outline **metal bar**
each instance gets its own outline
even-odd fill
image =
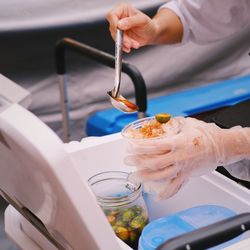
[[[34,214],[28,209],[21,205],[20,202],[15,201],[6,193],[1,189],[0,188],[0,193],[6,200],[9,204],[10,204],[32,225],[51,243],[59,250],[65,250],[67,249],[50,234],[45,226],[41,220]],[[69,248],[72,249],[72,246],[71,248],[67,242]]]
[[[60,77],[60,100],[61,104],[63,119],[64,140],[69,142],[70,138],[69,113],[69,106],[67,90],[67,83],[65,75],[66,75],[66,68],[65,51],[66,49],[83,55],[95,61],[112,68],[115,68],[115,57],[110,54],[97,49],[69,38],[64,38],[57,43],[55,49],[56,69],[57,73]],[[145,82],[139,70],[134,66],[123,60],[122,63],[122,72],[126,73],[131,79],[135,89],[135,95],[136,103],[139,109],[138,112],[138,118],[146,117],[147,103],[147,91]],[[63,77],[63,82],[61,79]]]
[[[70,126],[69,109],[70,111],[69,104],[67,89],[67,75],[65,74],[61,75],[59,75],[59,81],[60,99],[60,104],[62,112],[63,120],[63,126],[64,138],[64,142],[69,142],[71,135]]]

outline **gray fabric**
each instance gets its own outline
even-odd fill
[[[58,85],[58,80],[55,73],[54,58],[54,48],[56,41],[62,37],[68,36],[113,54],[114,50],[114,44],[110,37],[104,13],[113,5],[115,1],[65,1],[59,5],[59,1],[53,0],[48,5],[42,1],[29,1],[30,6],[27,10],[27,16],[24,12],[25,7],[19,4],[14,11],[6,2],[1,4],[18,25],[12,31],[10,17],[4,14],[1,18],[6,24],[5,30],[9,29],[9,33],[5,35],[5,39],[0,49],[2,59],[0,66],[3,70],[3,74],[20,84],[31,92],[33,101],[30,109],[57,132],[60,136],[62,135]],[[141,72],[145,79],[148,90],[148,97],[163,95],[186,88],[248,74],[250,70],[250,62],[248,54],[250,50],[250,29],[245,29],[240,35],[226,40],[201,46],[192,43],[174,46],[154,46],[140,49],[124,56],[125,59],[135,65]],[[112,88],[114,79],[114,70],[106,67],[82,57],[70,54],[67,58],[68,78],[68,86],[71,108],[70,116],[72,123],[73,139],[79,139],[85,135],[84,125],[90,114],[103,109],[111,107],[105,93]],[[133,86],[127,76],[122,75],[122,93],[128,97],[133,98]],[[130,1],[134,3],[140,3],[143,10],[153,1]],[[95,18],[103,22],[88,21],[92,13],[96,14]],[[73,19],[82,23],[68,27]],[[33,31],[24,31],[28,22]],[[59,25],[59,19],[63,21],[64,25]],[[155,7],[162,1],[157,1]],[[18,17],[18,7],[21,13]],[[15,32],[22,29],[24,32]],[[2,33],[4,34],[4,27]]]
[[[97,0],[52,0],[48,1],[38,0],[27,0],[25,1],[12,0],[8,1],[1,1],[0,6],[1,11],[0,20],[1,24],[0,28],[0,32],[5,32],[31,30],[60,26],[71,25],[75,25],[83,22],[88,23],[99,20],[103,20],[103,18],[106,14],[113,6],[122,1],[114,0],[107,0],[103,1]],[[143,9],[164,3],[166,1],[160,0],[127,0],[126,2],[130,3],[137,7]]]
[[[186,45],[173,47],[167,46],[150,47],[136,51],[125,58],[139,68],[147,84],[149,98],[154,96],[167,94],[182,89],[200,85],[204,83],[210,83],[229,78],[236,77],[250,73],[248,50],[249,50],[249,37],[245,33],[242,38],[229,41],[223,41],[215,44],[211,44],[204,46],[199,46],[191,43]],[[107,99],[106,92],[112,88],[114,79],[114,71],[104,66],[96,65],[87,69],[79,67],[68,74],[69,92],[71,103],[71,120],[75,121],[73,125],[73,131],[83,131],[82,127],[88,116],[98,110],[111,107]],[[61,118],[58,103],[58,92],[56,84],[56,76],[51,76],[42,80],[37,82],[35,86],[29,88],[33,95],[34,101],[30,109],[39,115],[44,121],[50,124],[57,124],[56,130],[60,131],[60,122]],[[122,80],[122,93],[129,97],[133,97],[133,87],[128,77],[123,75]],[[240,42],[245,39],[244,43]]]
[[[56,131],[60,135],[62,134],[61,123],[61,115],[59,105],[58,79],[55,73],[54,58],[54,48],[56,41],[63,37],[68,36],[114,54],[114,46],[109,34],[107,24],[104,20],[107,11],[117,0],[94,1],[74,0],[29,0],[23,1],[11,0],[0,2],[0,33],[1,37],[0,50],[1,57],[0,64],[1,73],[31,91],[33,101],[30,109]],[[180,46],[161,46],[144,48],[133,52],[125,58],[140,70],[146,81],[149,97],[167,94],[171,92],[220,80],[250,74],[250,60],[247,54],[250,50],[250,30],[245,29],[239,36],[216,43],[203,46],[188,44]],[[114,77],[114,70],[104,67],[85,59],[81,59],[77,56],[70,56],[67,61],[68,71],[69,93],[72,111],[70,115],[72,123],[73,138],[78,140],[84,136],[84,125],[89,115],[99,110],[111,107],[106,96],[106,91],[112,88]],[[134,4],[142,9],[158,5],[165,1],[137,0],[129,0]],[[123,75],[122,82],[122,92],[129,97],[133,97],[133,88],[129,78]],[[16,249],[5,237],[2,229],[0,229],[0,244],[3,249]],[[4,226],[1,218],[0,228]],[[1,206],[1,217],[3,217],[3,210]]]
[[[242,180],[250,181],[250,163],[249,159],[247,159],[225,166],[225,167],[229,173],[233,176]]]

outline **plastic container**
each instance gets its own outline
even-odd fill
[[[226,219],[235,215],[235,212],[227,208],[221,206],[213,205],[203,205],[187,209],[183,211],[164,217],[158,219],[153,221],[146,226],[143,231],[139,241],[139,250],[154,250],[162,244],[168,240],[175,237],[205,226],[209,225],[222,220]],[[235,243],[240,237],[234,239],[215,247],[210,249],[222,249],[231,244]]]
[[[171,135],[176,134],[180,131],[180,127],[178,121],[179,120],[175,118],[171,118],[168,122],[160,124],[160,123],[156,121],[155,116],[151,116],[146,118],[140,119],[130,123],[122,129],[122,136],[128,140],[132,143],[140,143],[140,142],[144,143],[149,140],[151,141],[154,140],[159,140],[167,136]]]
[[[119,171],[110,171],[97,174],[91,177],[88,181],[91,187],[97,198],[98,203],[102,208],[108,220],[117,236],[131,247],[134,249],[138,249],[138,241],[141,234],[142,230],[148,222],[148,214],[147,210],[142,194],[141,184],[135,183],[128,181],[128,173]]]
[[[133,122],[124,127],[121,133],[123,137],[127,140],[129,144],[133,144],[133,145],[142,147],[148,151],[154,150],[160,146],[161,148],[162,143],[161,141],[168,136],[176,134],[180,131],[180,123],[178,122],[178,118],[171,118],[168,122],[160,124],[161,123],[157,122],[154,116],[150,117],[144,118]],[[166,180],[162,181],[145,181],[143,184],[143,191],[155,195],[156,199],[160,198],[164,198],[165,191],[168,187],[168,184]],[[132,173],[129,177],[130,181],[135,181],[138,179],[136,175]]]

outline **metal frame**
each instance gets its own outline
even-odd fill
[[[95,61],[112,68],[115,68],[115,57],[110,54],[97,49],[69,38],[64,38],[56,44],[55,52],[56,66],[56,70],[59,77],[60,101],[63,119],[63,123],[64,141],[69,142],[71,136],[70,127],[70,118],[69,113],[70,109],[67,88],[67,81],[66,66],[65,53],[66,49],[83,55],[94,60]],[[142,118],[146,116],[147,102],[147,91],[146,87],[145,82],[139,70],[133,65],[123,60],[122,63],[122,72],[126,73],[131,79],[135,89],[135,95],[136,103],[138,107],[138,118]]]

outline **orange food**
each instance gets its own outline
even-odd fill
[[[108,215],[110,216],[107,216],[107,218],[110,224],[113,225],[114,225],[115,221],[116,221],[116,217],[112,215]]]
[[[131,128],[129,131],[130,137],[135,138],[152,138],[159,137],[165,134],[166,132],[164,125],[154,119],[151,120],[143,122],[142,126],[141,126],[138,128]]]
[[[154,120],[150,120],[152,121],[145,122],[141,128],[139,130],[141,134],[142,134],[144,138],[151,138],[160,136],[164,134],[165,134],[165,132],[162,125],[158,121]]]
[[[129,108],[136,111],[138,110],[138,106],[135,104],[125,99],[119,98],[117,98],[115,99],[123,103]]]

